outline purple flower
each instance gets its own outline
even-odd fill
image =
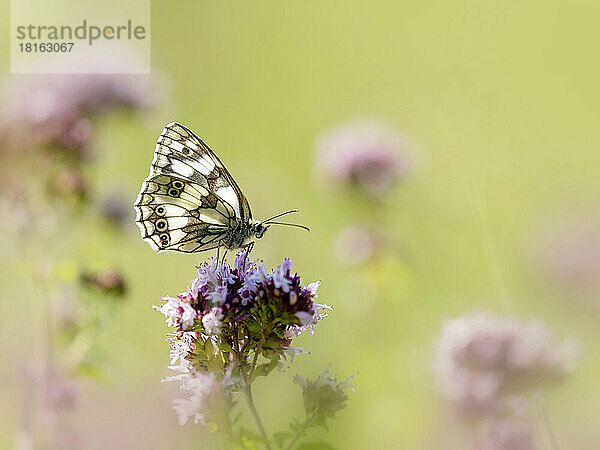
[[[292,264],[289,259],[284,259],[284,261],[273,273],[273,283],[276,288],[281,290],[286,293],[290,292],[291,285],[290,272]],[[295,298],[297,299],[297,293],[293,292]],[[290,302],[291,304],[295,304],[295,300],[294,303]]]
[[[555,342],[540,321],[523,322],[516,319],[500,317],[479,313],[445,321],[437,346],[436,370],[440,392],[447,400],[459,419],[467,425],[474,437],[474,450],[534,450],[533,429],[527,394],[543,386],[560,380],[572,370],[578,353],[575,344],[571,341]]]
[[[320,316],[319,310],[331,308],[327,306],[317,305],[313,302],[319,283],[311,283],[307,288],[302,284],[299,276],[291,272],[292,264],[291,260],[287,259],[273,271],[269,272],[264,264],[250,260],[244,252],[237,254],[231,268],[226,263],[222,265],[212,258],[197,269],[197,278],[192,281],[190,290],[178,297],[191,300],[186,304],[186,308],[193,308],[201,322],[204,322],[204,315],[213,314],[213,305],[219,305],[221,319],[227,322],[251,321],[258,311],[276,316],[283,333],[287,327],[313,325]],[[182,325],[192,326],[192,316],[188,315],[189,320],[178,320],[179,315],[174,315],[175,307],[181,306],[178,299],[166,298],[167,304],[158,309],[166,315],[170,326],[176,326],[183,330]]]
[[[170,326],[174,326],[184,331],[193,326],[197,313],[190,303],[190,297],[184,294],[183,294],[177,298],[167,297],[162,299],[166,303],[161,306],[154,306],[154,309],[163,313],[166,317],[165,323],[166,323]]]
[[[192,281],[189,289],[176,298],[166,297],[164,305],[154,308],[165,314],[168,325],[177,328],[177,337],[171,344],[172,358],[183,357],[200,363],[196,368],[201,371],[204,361],[197,353],[204,350],[204,345],[195,349],[194,338],[188,345],[182,346],[176,343],[188,332],[197,332],[204,341],[209,336],[217,337],[226,349],[239,348],[240,341],[263,342],[263,351],[275,352],[268,357],[283,356],[288,352],[292,338],[306,331],[313,333],[315,323],[324,317],[331,306],[314,303],[320,281],[305,286],[298,275],[293,273],[291,260],[285,259],[275,270],[269,271],[264,264],[250,259],[243,252],[237,254],[232,265],[221,264],[212,258],[197,268],[197,278]],[[225,361],[230,356],[223,355]]]
[[[67,149],[81,149],[88,144],[93,130],[88,117],[119,108],[144,109],[158,102],[155,79],[147,75],[113,74],[89,73],[91,74],[39,74],[15,76],[8,79],[3,88],[2,107],[0,111],[0,136],[9,147],[15,149],[40,145],[54,145]]]
[[[215,258],[211,258],[201,266],[197,268],[197,278],[194,282],[197,286],[201,286],[212,285],[212,287],[216,286],[219,283],[217,274],[218,268],[218,263]]]
[[[314,324],[313,314],[303,311],[299,311],[295,313],[296,317],[299,319],[301,326],[306,326]]]
[[[578,351],[573,341],[565,341],[559,344],[553,341],[546,328],[538,321],[524,323],[515,319],[497,317],[484,314],[474,314],[460,318],[448,320],[444,323],[442,335],[438,340],[436,366],[440,391],[448,400],[459,416],[477,417],[494,415],[501,409],[505,395],[524,392],[541,385],[560,380],[573,369]]]
[[[222,321],[223,317],[222,308],[217,307],[213,307],[209,312],[202,317],[202,324],[207,334],[215,335],[219,335],[221,332]]]
[[[213,304],[217,304],[222,305],[226,301],[228,292],[227,285],[225,284],[219,284],[214,287],[212,291],[207,293],[206,296]]]
[[[348,124],[332,130],[324,135],[318,140],[316,148],[317,154],[317,164],[326,177],[340,184],[359,187],[372,194],[378,194],[389,189],[397,180],[405,174],[408,168],[408,164],[405,145],[397,134],[377,122],[357,122]]]
[[[166,297],[162,306],[154,308],[165,315],[167,324],[177,330],[169,340],[170,369],[179,373],[162,381],[180,381],[182,389],[188,393],[188,398],[176,400],[174,405],[182,425],[192,418],[197,423],[217,425],[219,421],[229,427],[228,416],[232,406],[231,394],[247,388],[257,376],[267,376],[275,368],[283,369],[285,360],[292,361],[296,354],[306,353],[305,349],[291,346],[293,338],[306,331],[313,333],[315,324],[326,315],[325,311],[332,307],[315,303],[320,282],[314,282],[305,287],[298,275],[292,272],[292,261],[286,258],[276,269],[269,271],[264,263],[250,259],[244,251],[237,254],[232,265],[221,263],[212,258],[197,268],[197,277],[192,281],[189,289],[175,298]]]

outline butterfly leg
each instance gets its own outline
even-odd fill
[[[227,253],[228,253],[228,249],[226,248],[224,251],[224,253],[221,261],[221,265],[223,265],[225,261]]]
[[[253,249],[255,242],[253,241],[245,245],[244,247],[246,251],[245,250],[244,261],[244,266],[245,268],[246,260],[250,252]]]
[[[217,248],[216,259],[217,262],[221,260],[219,258],[220,256],[220,246],[221,248],[220,244]]]

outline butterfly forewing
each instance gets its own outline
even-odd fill
[[[135,204],[136,214],[136,221],[143,237],[156,251],[171,250],[186,252],[196,252],[220,247],[229,230],[251,221],[251,212],[247,200],[225,167],[211,149],[193,132],[181,124],[175,122],[166,126],[158,139],[149,175],[144,182]]]
[[[251,217],[250,209],[247,201],[237,184],[218,157],[194,132],[181,124],[175,122],[166,126],[158,139],[153,166],[161,161],[164,165],[165,161],[160,155],[168,157],[167,163],[180,174],[202,184],[206,183],[206,187],[230,205],[236,212],[237,217],[243,222],[249,221]]]

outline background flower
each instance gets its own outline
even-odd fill
[[[339,184],[358,187],[372,194],[379,194],[387,190],[406,173],[409,166],[406,145],[398,135],[383,125],[376,122],[363,121],[350,123],[331,130],[318,139],[316,147],[318,168],[326,179]]]
[[[438,384],[441,394],[446,398],[457,417],[472,428],[476,450],[533,449],[533,419],[527,407],[529,403],[526,395],[544,386],[560,381],[573,370],[578,353],[576,344],[572,341],[555,342],[550,336],[546,328],[538,321],[522,322],[516,319],[493,316],[482,313],[476,313],[456,319],[447,320],[444,324],[442,334],[438,341],[436,365]]]
[[[486,414],[493,415],[501,408],[501,403],[505,395],[524,392],[533,388],[558,381],[573,370],[578,354],[577,346],[573,341],[553,342],[546,328],[538,321],[522,322],[516,319],[493,316],[482,313],[477,313],[460,318],[448,320],[444,323],[442,334],[438,341],[436,364],[438,383],[442,394],[447,397],[453,407],[460,415],[479,417]]]
[[[156,104],[158,100],[155,81],[147,75],[109,74],[55,74],[25,75],[8,78],[3,85],[3,97],[0,104],[0,136],[5,150],[19,151],[39,145],[54,145],[69,150],[78,151],[88,145],[93,134],[93,126],[89,119],[115,109],[128,108],[135,110],[145,109]]]

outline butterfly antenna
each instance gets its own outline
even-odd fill
[[[304,229],[308,231],[310,231],[310,229],[306,226],[298,224],[287,223],[281,222],[269,222],[269,224],[283,225],[288,226],[296,227]]]
[[[275,219],[288,214],[295,213],[299,212],[299,209],[293,209],[276,215],[270,218],[263,221],[261,222],[263,223],[267,223],[274,219]]]

